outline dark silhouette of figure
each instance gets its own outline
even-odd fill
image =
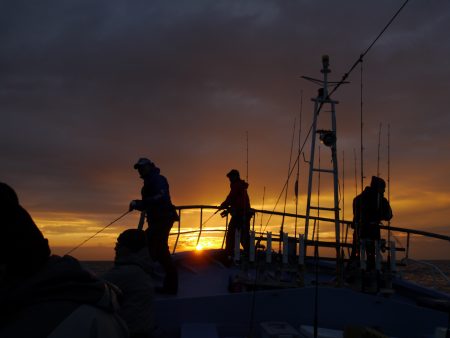
[[[352,259],[359,259],[359,246],[360,240],[366,240],[367,266],[367,270],[372,270],[375,266],[375,241],[380,239],[380,224],[382,220],[389,221],[392,217],[392,211],[389,203],[384,195],[386,185],[383,179],[372,175],[370,186],[365,187],[364,191],[353,199],[353,212],[354,216],[353,221],[354,231],[353,238]]]
[[[143,230],[135,229],[127,229],[118,236],[115,251],[114,267],[107,271],[103,276],[104,279],[119,287],[122,292],[121,307],[119,313],[126,322],[130,332],[130,338],[149,338],[158,336],[157,330],[155,325],[153,304],[154,296],[154,284],[151,275],[153,271],[153,266],[149,254],[146,234]]]
[[[48,243],[27,211],[21,206],[14,190],[4,183],[0,183],[0,263],[3,271],[0,277],[0,337],[20,337],[35,338],[39,337],[64,338],[86,337],[103,338],[110,337],[117,338],[128,337],[128,330],[122,319],[117,315],[118,305],[117,298],[118,290],[99,279],[83,268],[77,260],[70,256],[59,257],[51,254]]]
[[[231,215],[231,219],[229,223],[228,231],[226,237],[226,241],[225,252],[228,256],[232,256],[235,244],[235,234],[236,230],[240,230],[240,240],[245,252],[248,252],[249,246],[249,240],[250,220],[253,215],[250,205],[249,197],[247,191],[248,187],[248,183],[241,179],[238,170],[233,169],[226,175],[229,179],[230,183],[230,192],[226,198],[219,207],[219,209],[226,209]]]
[[[146,230],[151,258],[161,264],[165,271],[165,276],[162,289],[158,287],[154,289],[159,293],[176,294],[178,290],[178,275],[176,267],[173,262],[168,245],[168,239],[173,223],[179,219],[175,208],[171,201],[168,182],[166,178],[160,174],[160,169],[155,166],[155,164],[146,158],[140,158],[134,166],[138,171],[144,182],[141,192],[142,200],[133,200],[130,204],[130,210],[135,209],[141,211],[145,211],[148,225]]]

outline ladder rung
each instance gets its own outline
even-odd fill
[[[310,206],[310,209],[319,210],[335,211],[338,210],[339,212],[340,208],[334,208],[320,207]]]
[[[319,172],[331,173],[334,173],[334,170],[330,169],[320,169],[314,168],[311,170]]]

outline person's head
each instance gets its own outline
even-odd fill
[[[372,176],[371,183],[371,188],[375,190],[379,193],[383,194],[385,191],[386,184],[384,180],[381,178],[376,176]]]
[[[238,170],[234,169],[233,169],[229,171],[226,176],[229,178],[230,182],[233,182],[239,179],[240,179],[240,175]]]
[[[19,205],[19,202],[18,197],[15,191],[8,185],[6,183],[0,182],[0,208],[1,208],[6,210],[12,207]]]
[[[145,176],[152,171],[155,167],[154,163],[147,158],[139,158],[139,159],[134,165],[134,169],[138,170],[140,177],[144,177]]]
[[[31,275],[42,267],[45,263],[50,255],[50,249],[47,241],[42,234],[27,211],[19,204],[19,200],[15,191],[7,184],[0,182],[0,262],[6,268],[6,272],[17,277],[26,277]]]
[[[116,253],[116,258],[119,256],[131,253],[136,253],[140,251],[148,246],[147,241],[146,233],[142,230],[136,229],[127,229],[118,236],[116,245],[115,249]]]

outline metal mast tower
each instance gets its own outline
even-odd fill
[[[331,71],[329,68],[329,58],[327,54],[322,57],[322,66],[321,73],[323,73],[323,79],[319,80],[312,78],[303,76],[301,77],[320,85],[317,97],[311,99],[314,103],[314,112],[311,137],[311,145],[309,165],[309,172],[308,189],[305,224],[305,243],[307,242],[309,233],[309,226],[312,210],[316,210],[318,216],[321,211],[334,212],[335,225],[336,255],[337,261],[339,261],[340,255],[340,220],[339,197],[338,170],[336,140],[336,125],[335,106],[338,102],[331,99],[328,95],[328,86],[336,83],[328,81],[328,75]],[[334,205],[326,207],[320,205],[319,200],[320,195],[318,195],[318,205],[314,206],[311,205],[311,199],[314,184],[318,185],[318,179],[314,180],[314,175],[323,174],[332,174],[333,180]],[[318,164],[315,158],[315,153],[317,149],[316,140],[317,136],[325,146],[331,150],[331,158],[332,168],[321,168]],[[318,129],[319,114],[322,110],[322,114],[319,122],[326,126]],[[326,123],[325,119],[328,115],[329,112],[331,120]],[[331,110],[327,111],[324,110],[325,106],[330,106]],[[306,254],[306,243],[305,245],[305,256]]]

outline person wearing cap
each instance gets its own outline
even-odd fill
[[[173,223],[179,219],[175,208],[171,201],[168,182],[166,178],[160,174],[160,169],[155,166],[155,164],[146,158],[140,158],[134,166],[144,183],[141,192],[142,200],[133,200],[130,204],[130,211],[135,210],[144,211],[146,215],[148,226],[145,231],[147,235],[149,251],[151,258],[155,261],[161,264],[165,272],[164,282],[162,288],[154,288],[157,292],[169,294],[176,294],[178,291],[178,275],[177,270],[171,256],[168,245],[168,239]]]
[[[158,336],[154,318],[153,299],[154,301],[154,286],[152,278],[153,268],[151,259],[148,252],[147,237],[144,231],[139,229],[129,229],[124,231],[118,236],[115,248],[115,253],[114,266],[101,277],[119,287],[122,292],[121,306],[119,312],[121,316],[127,324],[130,332],[130,338],[148,338]]]
[[[226,198],[219,207],[219,209],[226,209],[226,213],[231,213],[231,220],[230,220],[226,237],[225,253],[230,257],[231,257],[234,251],[235,241],[235,234],[236,230],[240,231],[240,242],[247,253],[249,246],[249,240],[250,220],[253,215],[250,205],[250,200],[247,191],[248,187],[248,183],[241,179],[238,170],[233,169],[225,175],[227,176],[230,182],[230,191]]]
[[[352,260],[359,260],[359,244],[360,240],[366,240],[367,264],[367,270],[372,270],[375,266],[375,241],[381,240],[380,231],[380,225],[381,221],[387,221],[391,220],[393,216],[391,207],[388,201],[384,196],[385,188],[386,185],[384,180],[376,176],[372,176],[371,182],[370,186],[365,187],[364,191],[353,199],[353,221],[354,233],[352,255]]]
[[[0,263],[3,272],[0,278],[0,337],[35,338],[41,337],[62,338],[82,337],[105,338],[124,338],[129,337],[127,326],[119,316],[117,299],[119,291],[83,268],[77,259],[67,255],[63,257],[52,255],[47,241],[29,214],[20,204],[16,192],[8,185],[0,181]]]

